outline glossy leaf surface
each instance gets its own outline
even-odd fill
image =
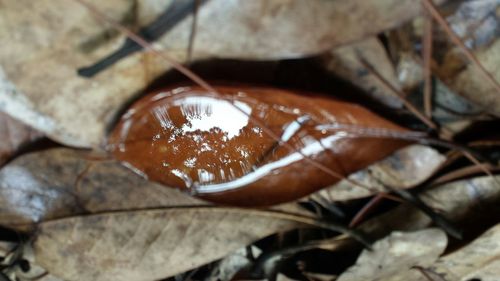
[[[116,158],[124,162],[149,178],[169,186],[184,189],[211,201],[225,204],[250,206],[275,204],[296,199],[336,182],[343,177],[384,157],[404,145],[403,141],[392,136],[405,133],[406,130],[380,117],[358,105],[339,101],[324,96],[267,88],[217,86],[218,96],[197,87],[177,87],[150,94],[135,103],[123,117],[109,139],[110,147]]]

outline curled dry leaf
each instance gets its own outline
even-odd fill
[[[497,183],[500,177],[496,176],[495,178],[486,176],[458,181],[431,188],[421,193],[420,197],[424,203],[440,213],[450,221],[467,221],[472,222],[481,219],[485,220],[485,214],[495,214],[500,211],[498,202],[500,202],[500,188]],[[387,234],[388,230],[405,230],[405,231],[422,229],[432,224],[431,219],[410,204],[405,203],[390,212],[369,220],[361,225],[360,229],[374,237],[382,237]]]
[[[469,65],[464,71],[460,72],[450,84],[450,87],[462,95],[480,106],[485,110],[498,116],[500,115],[500,93],[493,87],[491,83],[485,80],[484,76],[481,75],[475,66]],[[476,52],[478,59],[497,81],[500,81],[500,39],[498,39],[487,48]]]
[[[106,161],[92,160],[90,155],[67,149],[53,149],[46,151],[24,155],[17,158],[0,170],[0,224],[19,229],[29,228],[34,224],[45,220],[77,215],[115,210],[126,210],[159,207],[174,207],[200,205],[206,204],[180,192],[150,182],[129,171],[118,163],[113,161]]]
[[[21,147],[41,137],[41,134],[37,132],[18,121],[12,118],[6,114],[0,112],[0,166],[6,161]]]
[[[344,180],[335,185],[317,192],[311,196],[314,198],[319,197],[332,201],[340,201],[361,198],[370,196],[378,192],[383,192],[387,189],[383,186],[389,186],[395,188],[411,188],[421,183],[429,178],[440,166],[445,161],[445,157],[434,149],[421,145],[412,145],[398,151],[385,159],[349,176],[349,179],[363,184],[363,186],[370,187],[370,189],[355,185],[351,182]]]
[[[406,271],[414,266],[427,266],[433,263],[443,252],[447,245],[447,236],[441,229],[426,229],[413,232],[394,232],[387,237],[376,242],[373,246],[373,251],[364,250],[358,259],[356,264],[339,276],[338,281],[375,280],[385,280],[401,271]]]
[[[498,257],[500,256],[500,225],[496,225],[476,239],[462,248],[440,258],[435,262],[422,267],[421,270],[432,276],[436,276],[437,280],[447,280],[468,281],[472,280],[493,281],[497,280],[500,275],[500,262]],[[389,281],[425,281],[429,280],[421,273],[416,270],[411,270],[414,272],[401,272],[387,279]]]
[[[220,258],[233,251],[258,239],[279,231],[283,231],[302,225],[294,221],[271,216],[267,212],[225,208],[198,208],[197,207],[115,213],[78,217],[41,223],[34,245],[37,262],[53,274],[66,280],[155,280],[165,278],[185,271]]]
[[[479,61],[484,67],[498,83],[500,79],[500,39],[498,39],[498,32],[500,24],[500,19],[498,13],[493,12],[500,10],[500,2],[496,0],[487,0],[483,1],[467,1],[462,4],[454,15],[450,16],[448,19],[453,30],[460,36],[464,42],[473,52]],[[465,60],[459,50],[455,47],[450,49],[444,57],[444,61],[437,73],[444,82],[453,90],[476,104],[485,110],[496,115],[500,115],[500,94],[493,84],[484,77],[474,63]]]
[[[29,0],[4,2],[0,11],[0,35],[3,41],[10,43],[0,45],[0,104],[2,109],[58,141],[68,145],[83,147],[98,146],[102,140],[106,126],[115,115],[119,107],[170,66],[146,53],[137,53],[121,61],[108,70],[90,80],[76,76],[76,69],[91,64],[118,49],[124,41],[124,36],[110,30],[85,9],[74,1],[58,0],[39,0],[35,4]],[[274,59],[305,56],[327,50],[336,45],[350,42],[395,26],[419,13],[420,6],[415,7],[413,0],[344,1],[258,0],[254,1],[212,0],[201,8],[198,14],[198,30],[194,42],[194,53],[198,58],[209,56],[254,59]],[[154,19],[172,1],[143,1],[136,5],[134,1],[114,0],[110,1],[92,1],[99,9],[112,18],[134,26],[142,26]],[[188,45],[192,18],[188,17],[159,40],[174,58],[183,60]],[[11,81],[16,87],[7,88]]]
[[[361,88],[378,100],[389,106],[398,108],[403,107],[399,97],[395,97],[393,92],[389,90],[378,77],[368,72],[362,61],[363,60],[371,65],[376,66],[377,71],[394,87],[399,88],[399,84],[394,67],[381,41],[376,37],[371,37],[362,41],[333,49],[325,61],[327,69],[348,80],[357,86]]]

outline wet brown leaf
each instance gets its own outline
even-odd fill
[[[373,251],[364,250],[358,259],[355,265],[350,268],[339,277],[337,281],[374,280],[385,280],[401,271],[406,271],[414,266],[426,266],[432,264],[442,254],[446,247],[447,243],[447,238],[445,233],[439,229],[426,229],[420,231],[404,233],[405,232],[394,232],[389,236],[376,242],[373,246]]]
[[[0,170],[0,224],[16,228],[24,228],[45,220],[81,214],[93,213],[114,210],[126,210],[169,206],[172,207],[202,205],[206,204],[174,189],[158,185],[144,179],[114,161],[104,161],[92,160],[88,154],[66,149],[54,149],[46,151],[29,154],[17,158]]]
[[[296,222],[271,216],[261,211],[250,212],[242,209],[202,208],[176,208],[172,209],[115,213],[69,218],[41,224],[36,240],[34,244],[37,262],[53,274],[66,280],[155,280],[174,275],[220,258],[233,251],[258,239],[279,231],[283,231],[301,225]]]
[[[119,108],[132,96],[169,67],[159,59],[147,53],[138,53],[127,58],[92,79],[84,79],[77,76],[76,69],[93,63],[117,49],[124,40],[124,36],[111,31],[108,26],[100,22],[84,8],[73,1],[59,0],[42,0],[36,1],[23,0],[3,2],[0,12],[0,34],[2,41],[10,43],[0,45],[0,104],[2,109],[56,140],[68,145],[82,147],[96,147],[101,143],[106,126],[113,118]],[[211,56],[228,58],[273,59],[300,57],[328,50],[335,46],[357,40],[395,26],[419,13],[421,9],[420,5],[415,6],[413,0],[344,1],[302,0],[271,0],[242,1],[212,0],[199,10],[197,35],[194,41],[194,56],[200,58]],[[134,27],[141,26],[155,18],[172,1],[149,1],[134,5],[135,1],[121,0],[91,2],[107,15]],[[180,60],[185,57],[192,20],[189,16],[159,41],[172,56]],[[434,1],[440,3],[446,0]]]
[[[361,198],[370,196],[378,192],[386,191],[384,185],[396,188],[411,188],[428,179],[445,160],[445,157],[432,148],[420,145],[414,145],[402,149],[387,158],[360,171],[349,176],[350,179],[372,188],[371,190],[362,187],[345,180],[329,188],[324,189],[312,195],[314,198],[319,196],[331,201],[340,201]]]
[[[23,124],[4,113],[0,113],[0,166],[12,156],[20,147],[33,141],[42,136],[41,134]]]

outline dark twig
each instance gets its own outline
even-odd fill
[[[191,61],[193,56],[194,42],[195,36],[196,38],[197,24],[198,12],[200,4],[200,0],[194,0],[193,7],[193,18],[192,20],[190,33],[187,51],[187,55],[186,62],[189,64]]]

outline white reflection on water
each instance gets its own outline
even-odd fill
[[[195,193],[210,193],[227,191],[239,188],[245,186],[254,182],[273,172],[273,171],[287,166],[293,163],[301,160],[306,156],[311,156],[323,152],[327,148],[331,148],[337,140],[347,137],[348,136],[347,132],[340,131],[336,133],[320,140],[308,144],[298,152],[295,152],[274,162],[266,164],[243,176],[232,181],[224,183],[216,184],[202,185],[196,186]]]
[[[174,106],[180,106],[183,114],[188,122],[181,127],[184,132],[193,132],[198,130],[207,132],[213,129],[218,128],[228,136],[229,140],[239,134],[240,130],[247,126],[249,119],[248,115],[250,115],[252,111],[249,105],[239,101],[235,101],[232,104],[228,101],[209,97],[195,96],[175,100],[173,103]],[[234,107],[237,106],[241,111]]]

